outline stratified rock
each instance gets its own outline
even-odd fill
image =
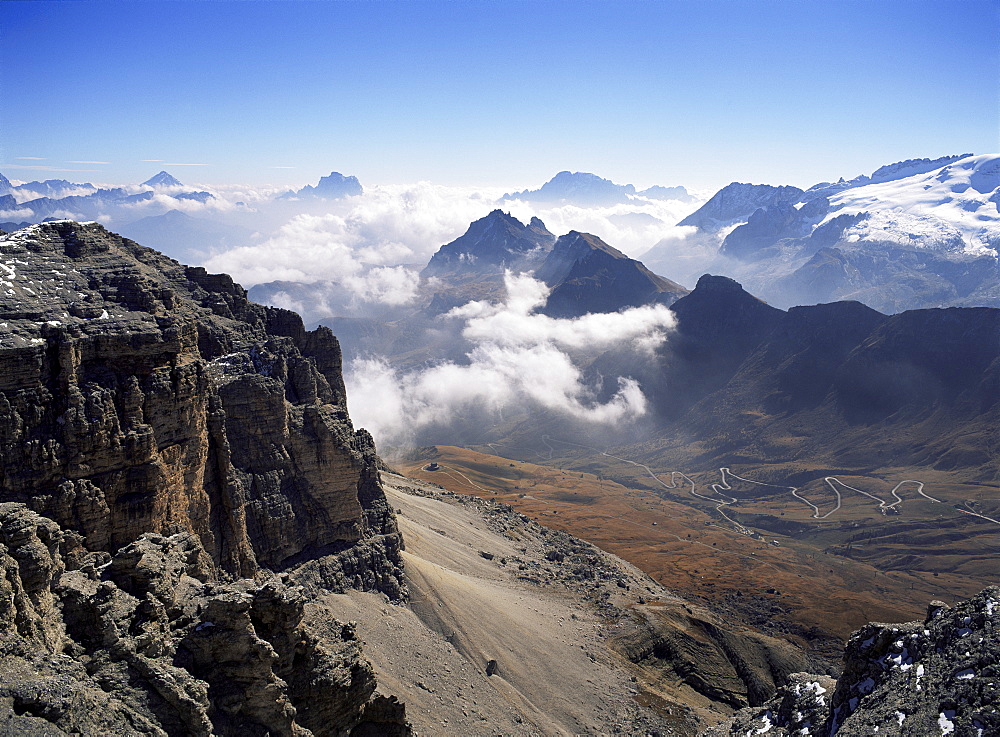
[[[251,576],[262,567],[279,571],[328,554],[349,556],[352,546],[363,543],[370,575],[350,578],[400,597],[400,546],[392,512],[385,503],[377,477],[374,445],[368,433],[353,429],[347,413],[338,342],[326,328],[307,333],[296,314],[253,304],[232,278],[185,266],[92,224],[61,221],[33,226],[0,239],[0,500],[22,502],[82,536],[86,550],[115,553],[145,533],[193,533],[220,573]]]

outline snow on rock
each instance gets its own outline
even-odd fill
[[[884,241],[973,256],[988,255],[996,257],[1000,239],[1000,153],[978,156],[970,156],[937,169],[907,177],[845,190],[830,197],[830,210],[823,223],[843,214],[868,214],[857,224],[844,232],[848,240]]]
[[[846,648],[843,674],[832,690],[832,698],[823,700],[814,684],[821,685],[821,678],[796,673],[770,700],[761,706],[741,710],[728,722],[706,733],[712,737],[732,737],[752,734],[765,723],[772,724],[768,737],[788,737],[808,733],[836,737],[869,737],[874,734],[901,737],[921,735],[1000,735],[1000,670],[995,653],[1000,652],[1000,634],[991,617],[1000,595],[1000,587],[990,587],[971,599],[951,607],[935,601],[929,608],[926,621],[895,625],[869,624],[854,633]]]

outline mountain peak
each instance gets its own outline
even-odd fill
[[[703,231],[716,232],[726,226],[735,223],[744,222],[759,208],[767,206],[796,203],[804,193],[801,189],[791,186],[778,186],[733,182],[720,190],[700,208],[679,222],[679,226],[694,226]]]
[[[141,184],[144,186],[159,187],[166,187],[183,186],[181,182],[164,170],[161,171]]]
[[[512,215],[497,208],[485,216],[473,222],[462,236],[440,248],[422,272],[423,277],[448,273],[478,274],[487,273],[501,273],[504,268],[519,265],[526,267],[530,265],[524,261],[548,250],[555,239],[538,218],[532,218],[530,225],[525,225]]]
[[[650,271],[640,262],[630,258],[594,235],[577,231],[571,231],[559,238],[536,273],[536,278],[553,288],[544,309],[545,314],[555,317],[573,317],[588,313],[605,313],[652,303],[669,305],[688,292],[683,287]]]
[[[505,194],[502,199],[507,200],[515,199],[533,202],[558,202],[563,201],[586,206],[603,206],[629,202],[629,196],[636,194],[632,184],[620,185],[589,172],[572,172],[565,170],[558,173],[538,190],[525,190],[518,192]]]
[[[736,293],[745,291],[740,283],[733,279],[725,276],[717,275],[705,274],[698,279],[695,290],[721,293],[726,292]]]
[[[316,186],[307,185],[297,191],[291,191],[283,195],[278,199],[300,198],[338,199],[363,194],[363,188],[356,176],[346,176],[333,170],[328,176],[321,177]]]

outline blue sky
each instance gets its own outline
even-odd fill
[[[717,187],[734,180],[807,186],[819,180],[868,173],[885,163],[907,158],[1000,151],[1000,4],[992,0],[689,1],[569,2],[390,2],[0,2],[0,171],[10,177],[135,182],[165,167],[185,182],[305,184],[333,170],[357,175],[365,185],[429,180],[453,185],[537,186],[560,170],[589,171],[622,183]]]

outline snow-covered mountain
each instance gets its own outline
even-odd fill
[[[141,184],[144,186],[157,187],[183,187],[182,183],[166,171],[162,170],[161,171]]]
[[[781,306],[855,298],[882,312],[941,306],[1000,306],[1000,153],[909,160],[881,167],[870,175],[816,185],[804,191],[789,187],[732,183],[678,224],[698,228],[686,245],[689,250],[699,247],[711,254],[699,267],[738,278],[766,300]],[[644,255],[644,261],[662,273],[672,273],[670,262],[677,250],[676,244],[659,244]]]
[[[848,189],[830,197],[830,211],[822,223],[828,222],[840,215],[860,216],[857,222],[843,233],[847,241],[887,240],[905,245],[973,256],[989,255],[996,258],[1000,239],[1000,153],[978,156],[969,156],[931,171]]]

